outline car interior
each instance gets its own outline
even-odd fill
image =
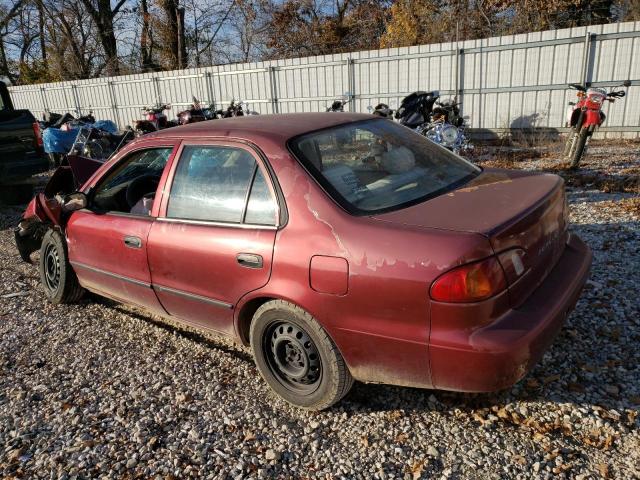
[[[114,212],[129,213],[139,215],[150,215],[155,195],[162,173],[171,153],[172,148],[159,148],[134,152],[111,172],[97,187],[90,201],[90,208],[100,212]]]

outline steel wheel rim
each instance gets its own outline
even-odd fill
[[[59,255],[55,245],[48,245],[45,250],[44,261],[44,278],[47,288],[51,291],[55,291],[58,287],[60,283],[61,272]]]
[[[276,321],[268,327],[263,338],[263,349],[270,371],[283,386],[289,390],[296,393],[309,394],[317,390],[322,378],[322,364],[320,355],[315,344],[305,330],[292,322]]]

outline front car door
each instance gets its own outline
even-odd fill
[[[95,181],[88,193],[88,208],[73,213],[68,222],[66,230],[70,261],[82,286],[103,295],[117,300],[142,306],[157,313],[165,313],[152,289],[147,256],[147,238],[159,206],[163,173],[176,148],[175,144],[169,143],[163,145],[136,149],[126,155]]]
[[[269,172],[255,151],[243,144],[226,141],[201,144],[185,142],[169,174],[170,193],[164,197],[158,219],[152,225],[148,241],[148,251],[152,285],[163,306],[170,314],[202,327],[209,328],[233,336],[233,308],[243,295],[266,284],[270,275],[274,242],[279,220],[279,213],[274,189]]]

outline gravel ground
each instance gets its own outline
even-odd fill
[[[21,263],[14,247],[12,231],[21,209],[0,206],[0,478],[469,478],[640,478],[640,433],[637,415],[640,404],[640,305],[637,292],[640,268],[640,203],[634,193],[605,193],[586,186],[569,190],[573,228],[592,248],[595,256],[592,277],[557,341],[532,373],[509,391],[491,395],[471,395],[385,386],[357,384],[345,400],[329,411],[314,414],[297,411],[275,397],[260,379],[248,351],[215,337],[151,316],[139,310],[94,297],[78,305],[53,307],[43,300],[36,267]],[[519,167],[544,168],[538,161],[525,161]],[[634,165],[640,164],[637,150],[629,154]]]

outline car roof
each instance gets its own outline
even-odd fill
[[[251,115],[200,122],[162,130],[154,133],[145,135],[144,138],[177,138],[230,137],[251,140],[260,137],[278,141],[284,141],[301,134],[350,122],[380,118],[373,115],[367,114],[340,112],[324,112],[322,113],[298,113],[255,115]]]

